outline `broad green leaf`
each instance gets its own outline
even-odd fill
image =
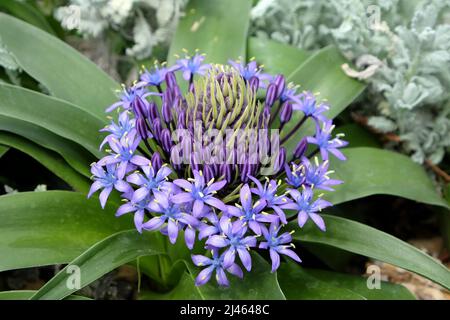
[[[191,262],[186,262],[189,271],[184,274],[179,283],[171,292],[164,294],[160,294],[153,292],[148,292],[140,298],[145,299],[172,299],[207,300],[211,299],[220,300],[233,300],[237,299],[252,300],[279,300],[286,299],[279,286],[276,273],[271,273],[269,264],[258,254],[252,254],[253,266],[251,272],[244,271],[244,278],[240,279],[232,275],[226,274],[230,282],[230,286],[226,288],[218,286],[214,277],[205,285],[199,287],[195,286],[195,278],[201,269],[193,266]]]
[[[14,0],[2,0],[0,3],[0,9],[5,10],[14,16],[31,24],[38,28],[39,28],[51,34],[55,35],[53,30],[43,14],[33,6],[27,3]]]
[[[164,248],[156,239],[163,236],[158,232],[145,232],[141,234],[134,229],[124,231],[114,234],[107,238],[97,243],[76,258],[67,266],[41,288],[31,299],[48,299],[52,300],[65,298],[77,290],[68,288],[67,284],[68,278],[72,275],[68,271],[71,266],[75,266],[79,268],[81,277],[81,287],[85,286],[118,267],[142,256],[164,254]]]
[[[5,145],[0,145],[0,159],[9,149],[9,147]]]
[[[17,60],[21,68],[46,87],[52,95],[66,100],[103,119],[105,109],[117,100],[114,90],[119,89],[118,84],[92,62],[65,43],[45,32],[13,17],[0,13],[0,37],[2,42]]]
[[[182,54],[182,50],[185,49],[192,55],[197,48],[202,53],[207,53],[206,60],[212,63],[220,63],[225,64],[230,59],[236,59],[240,57],[246,57],[246,45],[247,33],[249,25],[249,15],[252,3],[250,0],[191,0],[185,10],[186,14],[179,22],[176,32],[169,51],[168,61],[172,64],[175,60],[174,54]]]
[[[32,142],[21,137],[5,132],[0,132],[0,144],[7,145],[27,154],[39,162],[56,175],[76,190],[86,194],[89,190],[90,186],[90,181],[85,177],[81,175],[70,167],[61,157],[52,151],[39,146]]]
[[[341,133],[345,135],[343,139],[349,142],[349,147],[353,148],[358,147],[365,147],[380,148],[381,145],[376,136],[360,125],[355,123],[350,123],[338,127],[334,130],[338,133]]]
[[[247,61],[253,58],[260,64],[264,66],[264,71],[273,74],[284,74],[286,77],[291,74],[304,62],[305,62],[310,55],[310,53],[295,47],[272,40],[253,37],[249,37],[248,44]]]
[[[357,300],[365,299],[372,300],[410,300],[415,298],[405,287],[387,282],[380,282],[380,288],[369,289],[367,285],[367,279],[360,276],[350,275],[322,270],[306,269],[295,263],[289,261],[286,263],[282,263],[280,268],[277,272],[280,285],[288,300],[312,300],[323,299],[342,300],[346,299]]]
[[[89,167],[91,163],[95,161],[95,157],[85,149],[79,145],[71,141],[53,133],[42,127],[37,126],[27,122],[3,116],[0,116],[0,129],[19,135],[45,148],[52,150],[62,156],[66,162],[81,174],[87,177],[91,176]]]
[[[102,210],[97,199],[86,199],[86,194],[64,191],[48,191],[44,192],[29,192],[0,196],[0,257],[0,271],[37,266],[67,263],[82,253],[93,244],[118,231],[131,228],[130,220],[125,218],[117,219],[114,215],[116,207],[109,204]]]
[[[102,157],[102,153],[98,149],[103,137],[97,131],[104,127],[104,123],[98,118],[90,114],[76,106],[64,101],[23,88],[4,84],[0,84],[0,115],[28,122],[44,128],[54,133],[81,145],[98,157]]]
[[[296,222],[289,223],[289,228],[297,231],[293,234],[293,238],[301,242],[318,243],[338,248],[392,264],[423,276],[450,289],[450,271],[437,260],[409,244],[384,232],[363,224],[350,220],[338,217],[327,215],[322,215],[325,221],[327,228],[326,232],[321,232],[310,220],[301,230]]]
[[[344,183],[335,187],[336,192],[326,192],[326,199],[335,204],[336,204],[376,194],[384,194],[397,196],[428,204],[446,207],[448,208],[448,204],[438,195],[434,186],[431,180],[426,173],[422,166],[415,163],[408,157],[395,152],[373,148],[346,148],[343,151],[347,158],[346,162],[332,158],[330,166],[335,172],[331,177],[344,181]]]
[[[326,114],[329,118],[334,118],[350,104],[354,99],[358,97],[365,87],[363,83],[349,77],[344,73],[341,67],[346,61],[335,47],[327,47],[320,50],[314,54],[295,70],[287,79],[300,86],[300,90],[308,90],[318,95],[318,100],[326,100],[330,107]],[[302,135],[313,133],[313,126],[312,121],[307,121],[299,131],[286,141],[284,145],[287,149],[288,155],[292,155],[292,152]],[[295,112],[292,118],[283,130],[282,139],[301,119],[301,112]]]
[[[4,291],[0,292],[0,300],[28,300],[38,291],[32,290],[15,290],[13,291]],[[66,298],[66,300],[93,300],[87,297],[76,295],[71,295]]]

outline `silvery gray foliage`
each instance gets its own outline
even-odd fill
[[[169,43],[183,9],[188,0],[70,0],[68,5],[55,9],[55,18],[60,21],[62,26],[68,30],[76,30],[85,37],[99,37],[107,30],[111,28],[124,34],[129,33],[130,38],[134,41],[134,45],[126,50],[126,54],[141,60],[150,56],[154,47],[160,44]]]
[[[0,38],[0,67],[2,67],[10,71],[15,71],[19,70],[19,66],[15,58],[7,49],[2,43]]]
[[[426,158],[435,163],[439,163],[450,146],[450,35],[449,0],[304,0],[260,0],[252,10],[252,33],[260,37],[267,37],[305,49],[315,49],[328,44],[335,44],[347,58],[356,63],[357,71],[347,66],[343,69],[351,76],[366,80],[369,84],[369,97],[364,105],[364,112],[370,115],[369,124],[380,131],[397,133],[403,141],[402,146],[405,152],[412,155],[413,159],[421,164]]]

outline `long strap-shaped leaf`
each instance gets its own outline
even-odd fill
[[[67,263],[79,255],[92,245],[104,238],[121,230],[132,228],[131,221],[125,217],[120,219],[114,217],[116,207],[107,204],[105,211],[101,209],[97,199],[87,200],[85,194],[65,191],[47,191],[45,192],[27,192],[2,196],[0,198],[0,258],[0,271],[10,270],[29,267],[47,265]]]
[[[32,142],[15,135],[3,132],[0,131],[0,143],[14,148],[27,154],[35,159],[76,190],[87,194],[90,187],[89,179],[81,175],[73,169],[58,155],[54,152],[41,147]]]
[[[105,109],[117,99],[113,91],[119,89],[119,85],[88,59],[65,43],[45,32],[13,17],[0,13],[0,37],[2,42],[14,56],[22,69],[44,85],[53,95],[78,105],[85,110],[103,119]]]
[[[186,10],[186,16],[180,20],[179,24],[170,48],[168,59],[169,63],[173,63],[175,59],[174,54],[181,54],[183,49],[187,49],[191,55],[197,48],[202,53],[206,53],[208,61],[212,63],[225,63],[230,59],[235,59],[246,56],[246,40],[249,23],[249,15],[252,3],[250,0],[230,0],[226,1],[218,0],[190,0]]]
[[[15,290],[13,291],[4,291],[0,292],[0,300],[28,300],[38,291],[34,290]],[[64,300],[91,300],[90,298],[82,296],[76,295],[70,295]]]
[[[19,87],[4,84],[0,84],[0,115],[28,122],[44,128],[56,134],[73,141],[83,146],[93,154],[101,158],[102,153],[98,149],[101,142],[101,137],[98,131],[105,125],[99,118],[92,115],[78,107],[62,100]]]
[[[345,299],[358,300],[364,299],[371,300],[414,300],[415,298],[406,287],[388,282],[380,281],[379,287],[370,289],[368,286],[368,279],[361,276],[342,274],[335,272],[321,270],[307,269],[293,262],[289,261],[286,263],[282,263],[280,268],[277,272],[278,278],[283,291],[288,299],[309,300],[324,300],[336,299],[341,300]]]
[[[323,215],[327,228],[327,232],[322,232],[314,224],[309,221],[300,231],[296,222],[289,223],[289,228],[297,231],[293,234],[293,238],[302,242],[318,243],[327,245],[355,253],[392,264],[421,275],[440,284],[446,288],[450,288],[450,271],[438,261],[411,245],[400,240],[388,234],[363,224],[350,220],[339,217],[327,215]]]
[[[265,39],[253,37],[248,38],[247,59],[248,61],[254,58],[258,63],[263,65],[264,72],[275,74],[282,74],[286,77],[290,75],[304,62],[310,57],[311,53],[307,52],[304,50],[282,43],[269,39]]]
[[[343,184],[336,186],[335,192],[328,192],[325,197],[334,204],[336,204],[376,194],[384,194],[397,196],[428,204],[449,208],[448,204],[438,194],[431,180],[424,170],[422,166],[413,162],[409,157],[390,151],[373,148],[361,147],[359,148],[347,148],[343,151],[347,157],[347,161],[340,161],[332,158],[330,167],[336,172],[332,174],[332,177],[343,181]]]
[[[2,0],[0,3],[0,8],[7,11],[14,16],[35,26],[51,34],[55,35],[54,31],[40,10],[36,10],[38,9],[29,3],[25,2],[20,2],[13,0]]]
[[[78,267],[80,271],[80,279],[81,287],[85,286],[112,270],[141,256],[156,255],[164,254],[164,248],[156,238],[163,236],[158,232],[147,232],[140,234],[134,229],[117,233],[97,243],[71,262],[67,267],[62,270],[36,293],[31,299],[63,299],[78,290],[75,288],[70,289],[67,285],[67,281],[70,277],[71,273],[67,271],[69,267],[74,266]]]
[[[365,88],[364,84],[347,76],[343,71],[341,67],[346,61],[335,47],[327,47],[320,50],[314,54],[295,70],[287,79],[300,86],[300,90],[308,90],[318,95],[319,100],[326,100],[330,107],[326,114],[329,118],[334,118],[348,106],[354,99],[358,97]],[[289,157],[290,155],[302,136],[313,133],[312,128],[312,122],[308,121],[303,127],[284,144],[287,149]],[[292,118],[283,131],[285,134],[301,120],[301,112],[295,112]]]
[[[89,178],[91,175],[89,165],[95,161],[95,157],[81,146],[71,141],[53,133],[46,129],[21,120],[16,119],[3,116],[0,116],[0,130],[8,131],[23,137],[47,149],[49,149],[61,155],[67,163],[81,174]]]
[[[9,149],[9,147],[8,146],[0,145],[0,159]]]

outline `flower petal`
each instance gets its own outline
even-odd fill
[[[216,271],[216,279],[217,283],[221,286],[229,286],[229,282],[226,275],[224,270],[221,268],[217,268]]]
[[[326,231],[326,228],[325,223],[323,219],[320,215],[313,213],[312,212],[309,216],[319,228],[320,230],[325,231]]]
[[[272,267],[271,272],[275,272],[279,267],[280,263],[280,257],[278,253],[273,249],[270,249],[269,251],[272,263]]]
[[[197,286],[201,286],[205,284],[210,280],[212,272],[213,272],[214,268],[215,267],[211,266],[210,267],[203,269],[198,275],[195,281],[195,285]]]
[[[192,260],[194,264],[195,265],[199,267],[203,266],[207,266],[212,264],[212,260],[209,258],[205,256],[201,255],[191,255]]]
[[[170,242],[173,244],[176,242],[178,234],[179,229],[176,223],[173,219],[169,219],[168,224],[168,234]]]
[[[237,249],[238,253],[238,254],[243,265],[247,271],[250,271],[252,267],[252,264],[251,257],[249,253],[246,249],[240,248]]]
[[[100,204],[101,202],[101,207],[104,208],[106,204],[106,202],[113,188],[111,187],[109,187],[102,190],[99,196]]]
[[[219,248],[225,247],[228,245],[228,241],[222,236],[216,235],[212,235],[205,243],[214,247]]]

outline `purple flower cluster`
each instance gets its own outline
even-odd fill
[[[108,108],[107,113],[118,109],[118,118],[100,131],[108,133],[99,147],[108,154],[92,165],[93,183],[88,197],[100,190],[100,204],[104,207],[111,192],[117,189],[124,202],[118,209],[116,215],[133,214],[137,232],[158,231],[167,236],[172,244],[176,242],[180,234],[189,249],[197,251],[201,242],[205,254],[192,254],[192,262],[202,269],[195,280],[197,285],[206,284],[214,273],[219,285],[229,286],[227,273],[242,278],[243,270],[252,271],[252,251],[268,250],[273,273],[279,268],[281,255],[300,262],[293,243],[291,233],[281,231],[289,221],[296,219],[302,228],[309,219],[323,231],[327,229],[319,211],[332,205],[314,191],[331,189],[342,181],[329,179],[329,153],[341,160],[346,160],[340,149],[348,143],[333,135],[334,124],[324,113],[330,108],[309,92],[300,92],[281,75],[272,76],[263,72],[254,60],[249,63],[230,61],[228,65],[204,64],[205,55],[196,54],[178,60],[174,66],[157,65],[150,69],[144,69],[140,79],[130,88],[123,87],[119,101]],[[314,136],[302,137],[300,128],[309,119],[315,123],[316,131]],[[297,147],[289,152],[283,145],[290,139],[299,139]],[[231,130],[231,139],[222,139],[221,135]],[[275,129],[281,139],[274,138],[269,131]],[[186,80],[187,86],[179,85],[180,78]],[[267,158],[271,160],[267,168]]]

